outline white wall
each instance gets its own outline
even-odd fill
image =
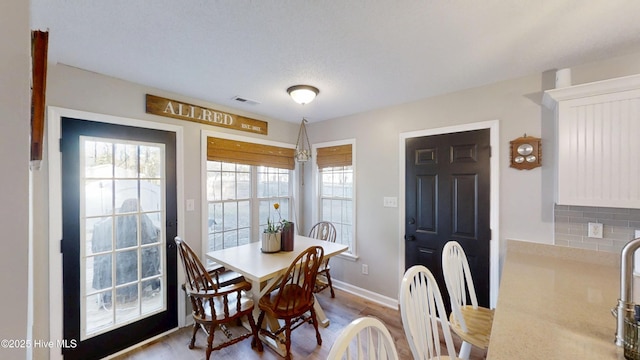
[[[403,262],[404,255],[399,252],[403,226],[400,220],[397,208],[385,208],[382,201],[384,196],[404,197],[398,191],[400,175],[398,165],[399,133],[498,119],[500,123],[500,149],[493,149],[494,156],[500,156],[500,248],[503,255],[505,239],[514,239],[551,244],[553,237],[553,181],[554,171],[552,130],[553,126],[552,113],[540,106],[543,91],[554,87],[555,71],[542,73],[401,105],[317,123],[309,125],[309,135],[312,143],[355,137],[357,150],[357,235],[359,260],[355,262],[337,259],[332,261],[332,277],[352,285],[395,299],[399,288],[398,262]],[[576,67],[574,71],[574,84],[588,82],[640,72],[640,53],[628,56]],[[531,170],[516,170],[509,167],[509,141],[525,134],[542,138],[543,167]],[[361,264],[369,264],[369,275],[361,275]],[[310,214],[310,202],[306,201],[304,214]],[[311,189],[305,189],[305,194],[309,196]]]
[[[29,185],[30,81],[30,49],[29,2],[21,0],[3,0],[0,4],[0,14],[3,14],[0,23],[0,49],[2,49],[2,61],[0,61],[0,168],[4,169],[4,174],[0,178],[0,229],[2,229],[2,249],[0,253],[0,288],[4,293],[0,298],[0,339],[27,340],[28,325],[27,304],[28,299]],[[0,353],[1,359],[25,359],[27,352],[25,348],[10,349],[2,346]]]

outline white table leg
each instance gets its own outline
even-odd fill
[[[260,314],[260,310],[258,304],[260,298],[270,292],[276,284],[281,279],[280,277],[276,277],[268,281],[261,289],[261,283],[258,281],[252,281],[252,287],[250,295],[254,301],[254,307],[253,314],[256,324]],[[259,339],[266,345],[273,349],[277,353],[282,356],[286,356],[286,346],[282,343],[264,335],[259,335]],[[268,315],[265,315],[263,326],[263,328],[268,328],[272,333],[280,329],[280,324],[277,319],[275,319]],[[284,338],[284,333],[279,336]]]
[[[314,298],[315,298],[313,306],[316,314],[316,318],[320,326],[327,328],[330,324],[330,320],[327,317],[319,303],[315,294],[314,293]]]

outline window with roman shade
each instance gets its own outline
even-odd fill
[[[330,221],[336,227],[337,235],[336,242],[348,245],[347,255],[356,256],[356,246],[354,233],[355,227],[355,167],[353,161],[355,143],[354,139],[345,141],[315,145],[316,156],[318,187],[318,221]]]
[[[341,145],[318,148],[316,157],[317,164],[319,169],[330,167],[348,166],[352,165],[352,144],[347,144],[345,145]]]
[[[274,221],[282,219],[290,220],[293,189],[294,149],[290,148],[208,136],[206,140],[206,198],[208,209],[208,227],[205,252],[242,245],[257,241],[267,223],[267,219]],[[273,206],[274,202],[281,204],[277,213]]]

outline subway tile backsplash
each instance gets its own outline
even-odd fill
[[[619,253],[625,244],[634,238],[635,230],[640,230],[640,209],[574,206],[562,205],[555,205],[554,209],[555,231],[555,245]],[[603,238],[588,238],[588,222],[603,223]]]

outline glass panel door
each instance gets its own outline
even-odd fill
[[[177,256],[173,239],[177,233],[176,166],[176,136],[174,132],[68,118],[62,118],[61,125],[62,181],[63,327],[63,338],[75,341],[77,346],[62,349],[65,360],[102,358],[169,330],[177,327]]]

